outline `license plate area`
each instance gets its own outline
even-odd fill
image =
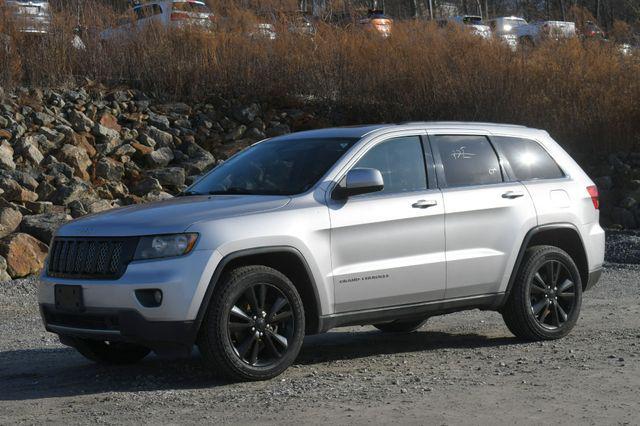
[[[69,312],[80,312],[84,311],[84,306],[82,286],[78,285],[55,285],[54,287],[55,303],[56,309]]]

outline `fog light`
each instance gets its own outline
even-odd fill
[[[157,307],[161,305],[163,298],[163,292],[159,289],[142,289],[138,290],[135,290],[135,294],[138,300],[142,306],[149,308],[153,307]]]

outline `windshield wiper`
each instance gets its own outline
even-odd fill
[[[219,190],[209,191],[208,194],[211,195],[257,195],[256,193],[252,191],[245,188],[235,187],[230,187],[223,190]]]
[[[184,191],[176,195],[179,196],[191,196],[204,195],[204,194],[194,191]]]

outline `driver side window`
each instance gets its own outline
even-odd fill
[[[390,139],[378,144],[368,151],[357,163],[353,168],[373,168],[379,170],[382,174],[384,182],[383,190],[375,194],[391,194],[424,190],[427,190],[427,179],[422,144],[419,136],[407,136]]]

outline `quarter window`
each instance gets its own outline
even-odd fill
[[[371,168],[378,169],[382,174],[384,182],[384,189],[378,193],[389,194],[423,190],[427,189],[427,183],[425,166],[421,141],[419,136],[410,136],[390,139],[375,146],[365,154],[354,167],[359,168]]]
[[[492,137],[491,139],[508,161],[515,178],[519,180],[552,179],[564,177],[564,173],[553,159],[537,142],[527,139],[511,137]]]
[[[465,136],[441,135],[432,137],[435,149],[439,152],[443,167],[446,183],[448,187],[457,186],[493,184],[502,182],[502,176],[498,158],[493,148],[485,136]]]

